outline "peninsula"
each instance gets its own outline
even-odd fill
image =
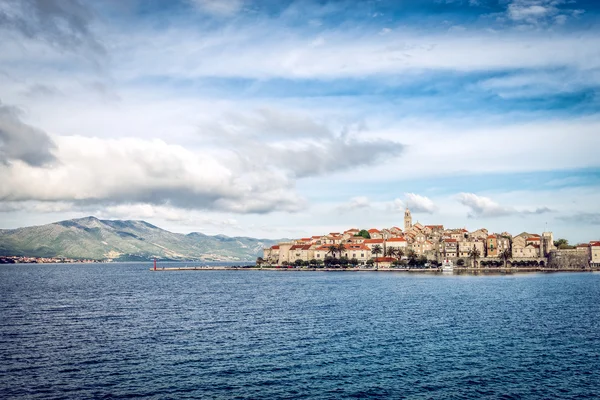
[[[423,225],[417,222],[413,225],[411,211],[407,208],[404,215],[404,226],[379,229],[349,229],[343,232],[334,232],[282,242],[263,249],[263,256],[257,259],[257,265],[330,267],[336,265],[344,267],[372,266],[381,267],[436,267],[446,260],[459,267],[482,268],[488,267],[519,268],[546,267],[560,269],[576,269],[585,268],[600,269],[600,240],[571,246],[563,239],[555,241],[552,232],[544,232],[540,234],[523,232],[513,236],[509,232],[494,233],[482,228],[472,231],[462,228],[446,228],[442,225]]]

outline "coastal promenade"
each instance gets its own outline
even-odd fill
[[[480,273],[509,274],[513,273],[546,272],[587,272],[600,271],[600,268],[591,268],[587,267],[562,269],[537,267],[525,268],[504,268],[500,267],[486,268],[455,268],[450,272],[443,272],[438,268],[336,268],[300,268],[252,267],[214,266],[201,266],[187,267],[158,267],[155,269],[151,266],[150,271],[157,272],[180,271],[266,271],[289,272],[385,272],[392,273],[397,272],[420,273],[438,273],[459,275],[462,274],[476,275]]]

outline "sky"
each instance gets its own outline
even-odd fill
[[[540,233],[547,230],[574,243],[600,240],[600,3],[594,0],[399,0],[395,1],[165,0],[1,0],[0,5],[0,228],[9,229],[92,215],[104,219],[141,219],[171,231],[269,238],[294,238],[358,228],[402,227],[405,207],[411,208],[414,222],[473,230],[484,227],[493,232]]]

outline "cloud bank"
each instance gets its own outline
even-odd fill
[[[51,138],[44,132],[22,122],[19,117],[19,109],[5,105],[0,102],[0,163],[7,164],[13,161],[19,160],[32,167],[38,167],[46,165],[56,161],[53,151],[55,148],[55,144]]]

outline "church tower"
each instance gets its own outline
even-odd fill
[[[410,211],[407,206],[405,211],[404,222],[404,232],[408,232],[412,227],[412,217]]]

